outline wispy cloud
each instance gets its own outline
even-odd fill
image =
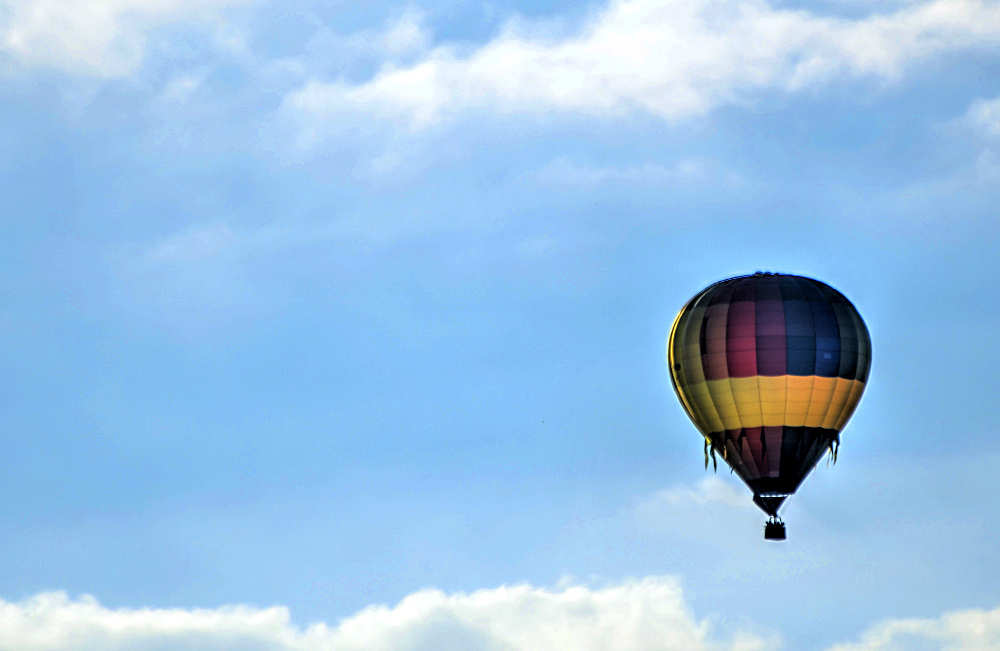
[[[554,185],[592,187],[607,184],[643,185],[668,183],[689,185],[718,179],[730,184],[737,184],[741,181],[740,176],[732,172],[720,172],[711,161],[700,158],[690,157],[679,160],[670,165],[652,164],[625,166],[596,166],[580,163],[565,157],[558,157],[536,171],[533,177],[544,183]]]
[[[886,621],[871,628],[861,635],[859,642],[834,646],[829,651],[894,651],[908,649],[946,649],[950,651],[983,651],[1000,648],[1000,607],[992,610],[973,609],[948,613],[934,619],[899,619]]]
[[[161,264],[165,263],[202,261],[216,256],[242,243],[246,239],[238,237],[225,223],[200,226],[173,234],[161,240],[140,257],[145,264]]]
[[[981,99],[974,102],[969,108],[966,114],[966,119],[976,130],[982,134],[992,138],[996,138],[1000,137],[1000,97],[992,99]]]
[[[976,181],[990,187],[1000,183],[1000,152],[997,147],[1000,143],[1000,97],[989,99],[980,98],[972,102],[962,116],[948,124],[953,127],[957,127],[960,131],[972,132],[975,136],[974,142],[981,148],[972,165],[972,173]]]
[[[505,114],[563,112],[610,116],[640,109],[672,121],[704,113],[722,104],[749,101],[763,88],[794,92],[823,85],[838,77],[897,79],[916,61],[968,47],[1000,45],[1000,6],[980,0],[937,0],[908,5],[893,12],[852,20],[825,16],[803,10],[780,9],[764,1],[708,0],[616,0],[598,13],[574,37],[555,39],[527,20],[512,20],[498,37],[467,55],[453,43],[440,45],[409,66],[388,65],[366,83],[328,82],[315,78],[285,99],[287,108],[321,121],[338,121],[343,115],[358,112],[404,123],[417,130],[469,109]]]
[[[746,491],[740,491],[731,484],[715,476],[710,476],[700,481],[693,487],[682,486],[663,490],[653,494],[640,504],[639,510],[654,510],[665,505],[680,506],[713,504],[742,509],[751,509],[755,508]]]
[[[148,245],[133,244],[120,250],[115,257],[119,278],[131,304],[170,324],[206,324],[249,309],[260,309],[264,306],[254,278],[253,261],[287,244],[289,234],[279,229],[263,229],[247,233],[232,229],[224,223],[199,224],[159,239]]]
[[[22,67],[46,66],[77,74],[101,78],[126,76],[140,66],[146,53],[149,33],[154,29],[171,23],[186,22],[206,23],[218,27],[221,36],[225,31],[219,10],[225,6],[244,3],[249,0],[0,0],[0,51]]]
[[[475,651],[702,651],[714,650],[755,651],[773,647],[773,642],[742,632],[725,641],[715,637],[707,620],[697,620],[686,604],[678,581],[667,577],[632,581],[603,588],[567,586],[554,590],[522,585],[452,594],[427,589],[410,595],[393,607],[372,606],[331,626],[320,622],[303,629],[292,625],[288,609],[232,606],[215,609],[108,609],[89,596],[74,601],[62,593],[44,593],[19,603],[0,603],[0,650],[35,651],[69,648],[81,651],[113,648],[122,651],[145,649],[266,649],[275,651],[416,651],[425,649]]]
[[[202,69],[190,73],[178,75],[169,80],[158,97],[159,101],[164,103],[182,105],[188,102],[191,97],[203,84],[206,74],[206,70]]]

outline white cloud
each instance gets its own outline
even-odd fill
[[[911,650],[988,651],[1000,648],[1000,608],[988,611],[976,609],[947,613],[936,619],[902,619],[887,621],[871,628],[862,635],[857,643],[833,646],[829,651],[898,651]]]
[[[162,102],[170,104],[185,104],[195,92],[202,86],[207,72],[204,68],[190,74],[184,74],[176,76],[169,80],[165,86],[158,99]]]
[[[425,24],[426,18],[425,14],[411,7],[397,19],[388,23],[375,41],[379,44],[380,50],[389,56],[399,56],[426,50],[430,42],[430,36]]]
[[[0,651],[53,651],[57,649],[135,651],[155,648],[165,651],[197,648],[205,651],[247,649],[278,651],[577,651],[751,651],[773,647],[773,642],[743,632],[726,641],[714,637],[708,620],[697,620],[686,605],[679,584],[672,578],[649,578],[603,588],[568,586],[552,590],[523,585],[451,594],[429,589],[409,595],[394,607],[372,606],[333,625],[318,623],[303,629],[291,624],[288,610],[282,607],[261,609],[242,606],[195,610],[169,609],[107,609],[90,597],[72,600],[62,593],[44,593],[19,603],[0,602]]]
[[[966,118],[971,125],[977,130],[983,134],[990,137],[1000,137],[1000,97],[989,100],[978,100],[971,105],[966,114]]]
[[[0,602],[0,651],[149,651],[186,651],[194,648],[204,651],[567,651],[758,651],[781,648],[779,636],[738,631],[727,637],[714,632],[709,619],[697,619],[688,606],[676,578],[652,577],[600,588],[564,584],[553,590],[522,585],[448,594],[438,590],[422,590],[408,596],[394,606],[371,606],[332,625],[318,622],[303,628],[293,624],[287,607],[226,606],[213,609],[110,609],[88,595],[75,600],[60,592],[43,593],[21,602]],[[910,650],[985,651],[1000,648],[1000,607],[993,610],[974,609],[947,613],[938,618],[889,620],[868,628],[853,642],[830,646],[827,651],[899,651]]]
[[[350,74],[353,69],[376,67],[381,64],[404,65],[421,57],[431,45],[431,34],[426,24],[426,14],[415,7],[408,7],[400,13],[391,16],[376,28],[362,29],[344,36],[325,24],[322,18],[306,13],[309,21],[316,29],[303,45],[301,54],[264,62],[257,73],[263,78],[265,87],[285,93],[302,85],[303,81],[318,76],[334,76]]]
[[[715,504],[742,509],[755,509],[748,492],[738,490],[733,484],[713,475],[705,478],[698,482],[693,488],[684,486],[660,491],[654,494],[642,502],[639,507],[640,510],[654,510],[665,504],[673,506]]]
[[[148,33],[153,29],[168,24],[185,21],[209,22],[218,25],[220,38],[232,40],[232,31],[224,29],[218,11],[221,7],[246,0],[0,0],[0,50],[22,66],[48,66],[83,75],[105,78],[127,75],[140,65],[146,52]]]
[[[985,146],[979,153],[974,162],[972,173],[976,181],[991,187],[1000,181],[1000,159],[996,147],[996,141],[1000,139],[1000,97],[990,99],[980,99],[971,103],[964,114],[952,124],[964,130],[970,130],[980,138],[979,143]]]
[[[747,540],[762,542],[763,517],[753,503],[750,491],[741,487],[737,483],[712,474],[691,486],[680,486],[655,492],[638,500],[632,509],[631,518],[644,530],[668,536],[673,539],[713,540],[713,533],[725,529],[730,535],[743,537]],[[737,567],[725,567],[726,572],[743,572],[737,563]]]
[[[460,111],[478,109],[502,113],[563,111],[594,115],[616,115],[640,108],[670,121],[704,113],[721,104],[748,101],[762,88],[793,92],[828,83],[836,77],[873,77],[886,80],[898,79],[910,64],[935,55],[964,48],[1000,45],[1000,5],[979,0],[939,0],[910,4],[891,13],[850,20],[819,15],[803,10],[778,9],[762,0],[614,0],[574,36],[560,40],[541,33],[526,21],[512,21],[497,38],[467,55],[448,43],[432,49],[411,65],[388,64],[367,83],[325,82],[315,78],[285,99],[287,108],[321,123],[341,121],[345,114],[364,113],[401,121],[418,130]]]

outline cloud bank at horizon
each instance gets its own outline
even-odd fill
[[[253,649],[284,651],[397,651],[425,649],[536,651],[707,651],[711,650],[752,651],[769,647],[760,637],[739,633],[727,642],[714,638],[708,620],[697,620],[686,605],[678,581],[668,577],[646,579],[598,589],[576,586],[553,590],[521,585],[453,594],[427,589],[409,595],[393,607],[371,606],[333,625],[315,623],[303,629],[292,625],[287,607],[228,606],[215,609],[108,609],[89,596],[74,601],[61,592],[42,593],[19,603],[0,603],[0,650],[36,651],[73,647],[79,651],[114,648],[123,651],[143,649]]]
[[[152,648],[165,650],[198,648],[207,651],[250,649],[275,651],[415,651],[423,649],[477,651],[763,651],[782,647],[779,636],[738,630],[727,637],[714,632],[711,619],[698,619],[686,604],[679,581],[671,577],[652,577],[600,588],[575,585],[553,589],[520,585],[449,594],[431,589],[414,592],[394,606],[371,606],[333,625],[318,622],[303,628],[293,624],[287,607],[259,608],[239,605],[208,609],[109,609],[88,595],[74,600],[62,592],[45,592],[20,602],[0,602],[0,651],[52,651],[56,649],[137,651]],[[978,651],[1000,645],[1000,609],[954,611],[937,618],[889,620],[870,627],[856,641],[830,647],[828,651],[886,651],[911,648]]]

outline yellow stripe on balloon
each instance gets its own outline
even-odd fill
[[[834,429],[838,431],[842,430],[854,412],[859,402],[864,389],[865,383],[855,379],[851,392],[844,409],[838,420]]]
[[[813,384],[816,376],[787,376],[787,382],[785,416],[785,426],[800,427],[805,425],[812,394]]]
[[[702,432],[709,433],[753,427],[820,427],[840,431],[853,413],[860,399],[865,383],[857,380],[811,376],[756,376],[747,378],[733,378],[684,384],[679,382],[680,392],[686,409],[697,416],[693,419]]]
[[[829,408],[836,384],[836,377],[815,377],[806,422],[806,427],[821,427]]]
[[[732,391],[741,426],[745,428],[762,427],[762,415],[758,376],[744,378],[729,378]]]
[[[854,380],[843,378],[837,378],[837,381],[826,416],[821,427],[828,429],[833,429],[848,400]]]
[[[774,427],[783,425],[786,408],[787,376],[757,376],[760,394],[760,401],[763,426]]]

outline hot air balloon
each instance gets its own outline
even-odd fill
[[[785,527],[777,511],[828,451],[835,463],[842,431],[858,404],[867,382],[871,361],[871,345],[868,330],[854,305],[838,291],[817,280],[800,276],[759,272],[718,282],[701,291],[681,309],[670,332],[667,355],[671,380],[681,404],[705,440],[705,463],[720,456],[753,492],[753,500],[768,516],[765,539],[785,540]]]

